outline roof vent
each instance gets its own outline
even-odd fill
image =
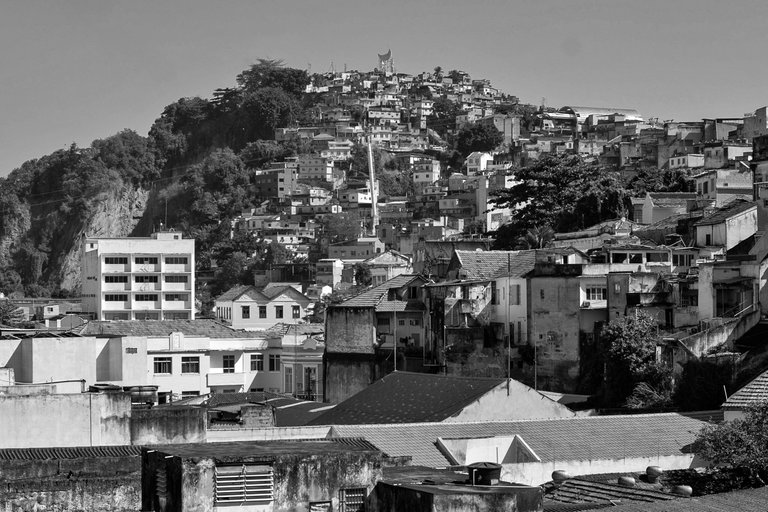
[[[629,476],[622,476],[618,478],[618,484],[623,487],[635,487],[636,483],[635,479],[633,477]]]
[[[552,479],[554,483],[559,485],[563,483],[567,480],[571,478],[571,476],[565,471],[561,470],[557,470],[552,473]]]
[[[691,497],[692,493],[692,487],[687,485],[676,485],[672,490],[672,494],[684,497]]]
[[[502,465],[500,464],[489,462],[477,462],[467,466],[470,481],[471,485],[496,485],[499,483]]]
[[[663,474],[663,470],[658,466],[648,466],[646,470],[646,476],[649,483],[656,483],[661,475]]]

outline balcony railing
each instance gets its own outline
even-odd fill
[[[208,387],[219,386],[240,386],[244,384],[245,378],[245,374],[240,372],[235,373],[207,373],[207,383]]]

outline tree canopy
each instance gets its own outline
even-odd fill
[[[504,139],[502,133],[497,130],[493,125],[483,123],[479,124],[474,123],[466,125],[459,130],[456,142],[456,149],[465,157],[471,153],[476,151],[485,152],[491,151],[503,143]]]
[[[538,227],[549,226],[557,232],[565,232],[584,228],[605,220],[620,217],[626,212],[629,198],[616,173],[608,170],[598,163],[586,161],[576,155],[565,155],[561,156],[547,155],[529,165],[513,170],[515,185],[498,193],[494,200],[497,207],[502,208],[509,207],[514,209],[511,221],[497,232],[496,247],[501,249],[514,247],[516,241],[528,231]]]

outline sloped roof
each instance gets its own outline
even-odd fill
[[[386,424],[368,425],[336,425],[332,427],[332,435],[364,437],[391,456],[412,456],[413,464],[434,467],[446,467],[450,462],[435,444],[438,437],[456,439],[519,435],[544,462],[551,461],[609,459],[620,457],[653,457],[683,454],[705,422],[673,413],[657,414],[580,417],[540,420],[526,420],[509,422],[437,423]]]
[[[231,288],[216,298],[216,301],[233,301],[238,299],[249,291],[256,294],[261,294],[257,288],[252,285],[238,285]]]
[[[749,383],[730,396],[723,405],[723,409],[741,409],[754,404],[768,400],[768,370],[761,374]]]
[[[705,217],[701,220],[695,223],[694,226],[702,226],[719,224],[734,216],[752,209],[756,209],[755,203],[750,201],[735,200],[720,208],[711,215]]]
[[[382,253],[377,254],[363,261],[363,264],[370,265],[393,265],[395,264],[405,266],[409,265],[411,260],[410,258],[394,250],[388,250]]]
[[[724,493],[693,497],[653,503],[628,503],[610,507],[611,512],[688,512],[692,511],[701,512],[737,512],[765,510],[768,502],[768,487],[760,487],[762,488],[738,490]]]
[[[301,335],[322,334],[325,330],[324,324],[320,323],[300,324],[277,323],[263,332],[269,335],[280,336],[280,337],[294,334]]]
[[[272,457],[281,455],[310,456],[332,453],[367,452],[380,451],[370,443],[360,439],[352,439],[337,438],[333,439],[296,439],[257,441],[250,441],[203,443],[156,446],[154,448],[163,453],[184,458],[214,458],[222,462],[237,461],[253,457]]]
[[[426,283],[426,279],[419,275],[411,274],[401,274],[369,290],[364,291],[358,295],[331,307],[353,307],[357,308],[362,307],[374,307],[387,298],[389,289],[398,289],[408,285],[417,280],[421,280]]]
[[[456,250],[455,254],[461,269],[462,277],[469,279],[492,279],[499,276],[522,277],[534,269],[536,250],[506,251],[468,251]]]
[[[275,427],[304,426],[323,412],[327,408],[328,404],[312,401],[303,400],[270,392],[247,392],[243,393],[215,393],[202,403],[211,408],[218,408],[249,404],[269,405],[275,409]]]
[[[261,339],[266,338],[263,334],[251,332],[236,330],[214,319],[197,319],[193,320],[134,320],[112,321],[90,321],[80,328],[79,334],[84,336],[105,335],[144,336],[167,336],[174,332],[180,332],[188,336],[204,336],[212,338],[238,338]]]
[[[695,200],[697,196],[695,193],[676,192],[649,192],[648,194],[654,206],[663,207],[682,207],[687,206],[687,202],[690,200]]]
[[[441,421],[459,412],[465,407],[505,381],[501,378],[483,379],[397,371],[387,375],[328,411],[311,422],[315,425],[398,423],[407,423]]]
[[[613,507],[615,502],[622,503],[626,502],[649,503],[673,500],[680,497],[661,491],[660,485],[655,489],[648,486],[639,486],[630,488],[607,482],[595,481],[591,479],[574,478],[568,480],[557,486],[546,489],[544,498],[545,510],[564,510],[565,508],[546,506],[554,503],[581,504],[588,504],[607,506]]]

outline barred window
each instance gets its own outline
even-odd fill
[[[133,280],[137,283],[157,283],[158,281],[158,276],[156,275],[136,275]]]
[[[339,490],[339,508],[340,512],[365,512],[365,508],[366,488],[348,488]]]
[[[606,288],[602,287],[591,287],[586,289],[586,296],[588,301],[606,300]]]
[[[104,277],[104,282],[107,283],[127,283],[128,281],[128,276],[124,275],[108,275]]]
[[[153,363],[154,374],[172,374],[172,357],[155,357]]]
[[[187,283],[188,281],[188,276],[184,275],[169,275],[165,276],[165,282],[168,283]]]
[[[214,476],[214,505],[237,504],[253,504],[270,505],[273,500],[273,474],[271,466],[263,465],[233,465],[231,466],[216,466]]]
[[[165,293],[165,300],[170,302],[177,301],[185,301],[187,296],[184,294]]]
[[[166,257],[165,259],[165,263],[168,264],[184,264],[184,265],[188,264],[188,258],[186,257]]]
[[[158,300],[158,295],[156,294],[138,294],[135,296],[135,300],[139,302],[153,302]]]
[[[135,264],[157,264],[158,262],[158,258],[156,257],[135,257]]]
[[[106,294],[105,297],[105,301],[114,302],[125,302],[129,299],[128,298],[127,294]]]
[[[128,263],[128,258],[126,257],[105,257],[104,262],[104,263],[109,265],[112,264],[120,264],[124,265]]]
[[[263,354],[251,354],[250,359],[250,363],[251,371],[263,371],[264,367],[264,358]]]
[[[200,374],[200,360],[199,356],[183,356],[181,363],[181,370],[182,374]]]

